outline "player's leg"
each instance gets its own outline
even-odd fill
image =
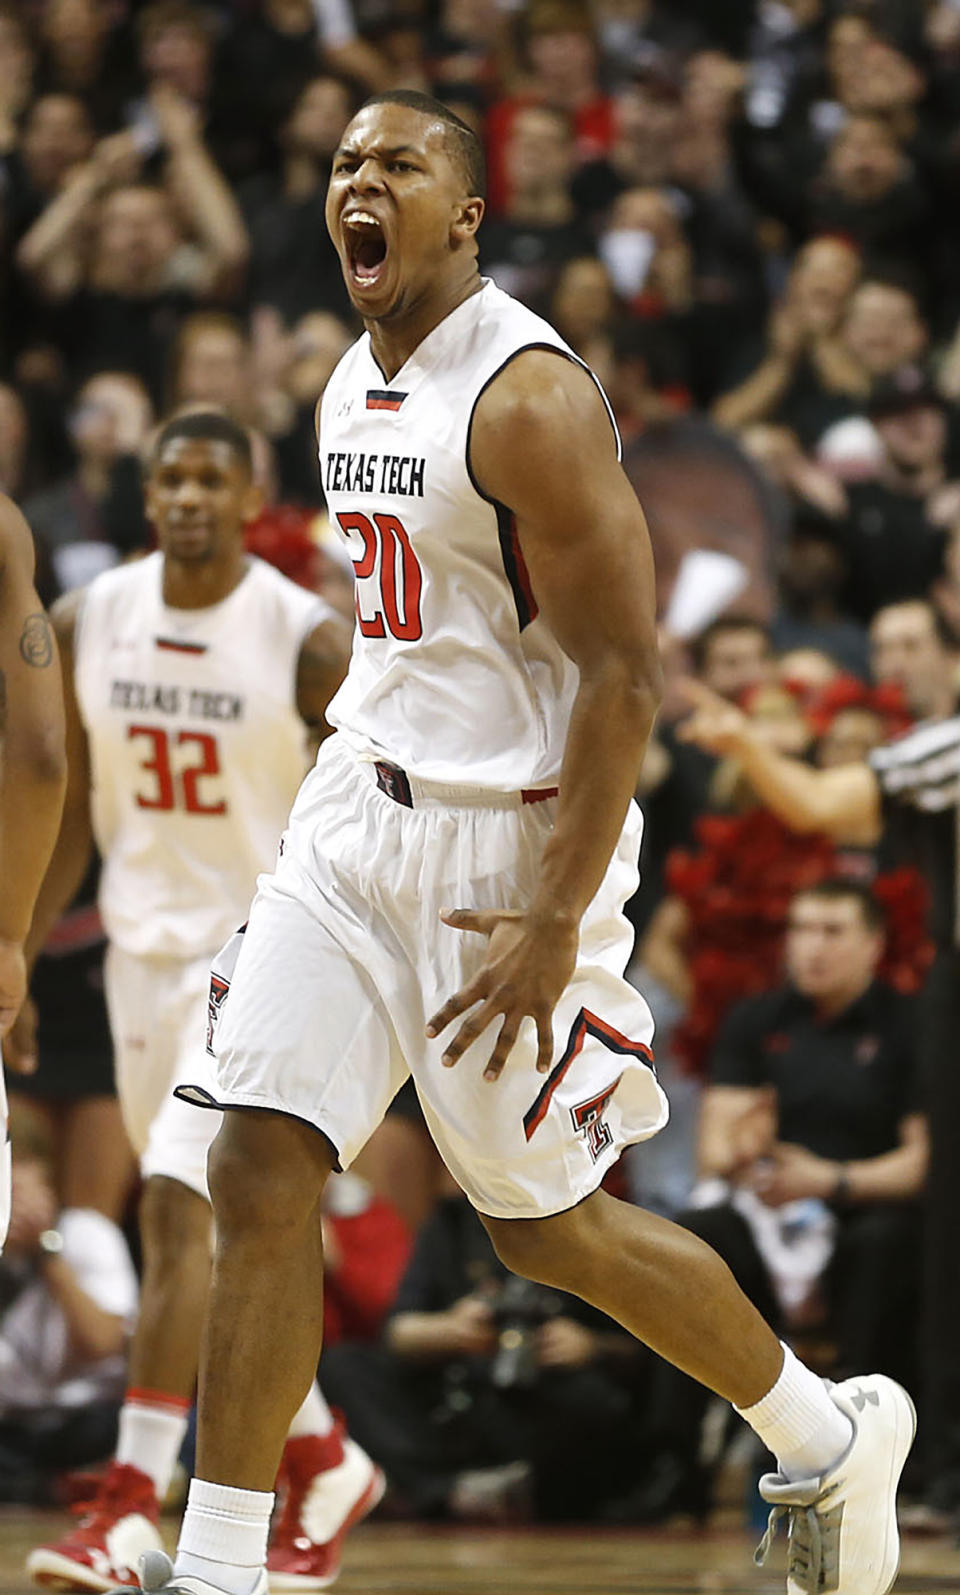
[[[210,1157],[209,1176],[216,1223],[216,1252],[201,1366],[197,1464],[177,1556],[177,1581],[189,1578],[241,1595],[255,1587],[263,1565],[275,1478],[289,1424],[311,1386],[319,1358],[322,1315],[321,1199],[326,1179],[339,1158],[349,1163],[381,1117],[405,1074],[378,990],[358,957],[351,956],[298,896],[268,882],[258,893],[234,972],[215,970],[229,992],[220,1008],[216,1037],[217,1065],[214,1100],[228,1110]],[[305,1538],[314,1539],[317,1529],[304,1521]],[[314,1587],[322,1581],[315,1567],[308,1577]],[[285,876],[295,869],[287,848]]]

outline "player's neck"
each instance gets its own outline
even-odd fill
[[[483,281],[475,270],[467,279],[439,285],[402,315],[388,320],[367,323],[373,355],[386,380],[391,381],[427,336],[463,302],[481,289]]]
[[[248,569],[248,560],[241,547],[228,556],[205,563],[179,561],[169,555],[163,556],[162,601],[168,608],[189,610],[208,608],[226,599],[242,581]]]

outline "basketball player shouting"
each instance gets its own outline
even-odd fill
[[[475,235],[483,213],[481,152],[475,136],[438,103],[399,91],[370,101],[351,122],[335,157],[326,213],[352,300],[368,329],[337,367],[320,405],[319,446],[325,496],[356,564],[358,624],[349,674],[329,713],[336,727],[296,799],[276,873],[261,882],[245,938],[225,950],[214,981],[221,1000],[212,1101],[227,1108],[210,1161],[218,1247],[202,1363],[198,1460],[174,1568],[162,1553],[143,1562],[144,1588],[195,1595],[260,1595],[273,1482],[287,1424],[310,1382],[320,1339],[322,1268],[317,1213],[325,1178],[356,1155],[410,1069],[436,1142],[510,1269],[585,1298],[737,1407],[780,1460],[762,1490],[793,1530],[788,1590],[882,1595],[899,1563],[894,1489],[915,1428],[910,1399],[888,1379],[871,1375],[830,1390],[781,1346],[711,1250],[680,1228],[608,1197],[599,1185],[623,1145],[655,1134],[668,1114],[651,1062],[649,1010],[622,976],[630,935],[621,907],[636,884],[640,819],[631,801],[659,690],[651,558],[643,517],[618,463],[615,428],[598,384],[549,326],[477,275]]]
[[[30,531],[20,512],[5,495],[0,494],[0,884],[0,1037],[8,1033],[23,1002],[26,986],[25,943],[37,895],[57,837],[66,783],[62,690],[53,633],[34,587],[34,546]],[[6,1237],[10,1217],[11,1171],[6,1095],[0,1070],[0,1248]]]
[[[85,1519],[64,1541],[32,1552],[27,1567],[37,1582],[100,1591],[128,1576],[141,1553],[161,1544],[155,1523],[184,1435],[196,1378],[201,1327],[211,1263],[211,1220],[205,1162],[217,1120],[172,1097],[172,1085],[195,1074],[204,1059],[211,953],[246,917],[258,870],[269,866],[306,761],[307,729],[324,730],[324,710],[346,664],[348,629],[323,602],[244,552],[244,524],[259,511],[247,434],[222,413],[206,411],[175,418],[158,433],[146,479],[147,509],[158,535],[159,553],[106,573],[56,606],[55,617],[67,670],[68,790],[60,839],[40,897],[30,942],[34,951],[84,873],[94,830],[103,861],[100,901],[109,943],[105,976],[121,1103],[142,1170],[143,1289],[116,1457]],[[277,1587],[320,1588],[335,1576],[344,1526],[371,1506],[383,1483],[367,1456],[341,1434],[311,1380],[284,1456],[289,1498],[270,1552]]]

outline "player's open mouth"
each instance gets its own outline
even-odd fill
[[[350,273],[355,283],[361,286],[373,286],[380,277],[387,256],[387,246],[381,224],[369,211],[355,210],[343,219],[343,233]]]

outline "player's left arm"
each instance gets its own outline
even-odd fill
[[[317,744],[327,736],[331,729],[326,719],[326,709],[344,679],[349,662],[352,641],[350,627],[339,615],[331,614],[320,622],[303,641],[297,663],[295,693],[297,710]]]
[[[583,369],[551,352],[536,350],[519,355],[484,393],[475,412],[471,443],[471,470],[484,493],[514,512],[520,544],[541,618],[579,670],[580,680],[568,727],[555,825],[544,853],[534,900],[521,912],[486,914],[457,911],[445,917],[453,927],[489,935],[489,956],[477,979],[446,1003],[428,1027],[433,1035],[479,1001],[446,1050],[443,1061],[453,1063],[499,1013],[504,1021],[485,1074],[496,1079],[526,1015],[534,1017],[539,1034],[538,1070],[547,1071],[552,1059],[552,1012],[575,967],[580,921],[601,883],[620,835],[660,698],[661,676],[656,635],[653,561],[644,515],[619,463],[612,424],[595,382]]]
[[[34,555],[32,535],[19,510],[8,500],[0,498],[0,740],[2,747],[0,790],[0,1035],[9,1030],[24,998],[26,982],[23,948],[38,891],[58,833],[66,781],[63,696],[58,656],[53,633],[34,586]]]

